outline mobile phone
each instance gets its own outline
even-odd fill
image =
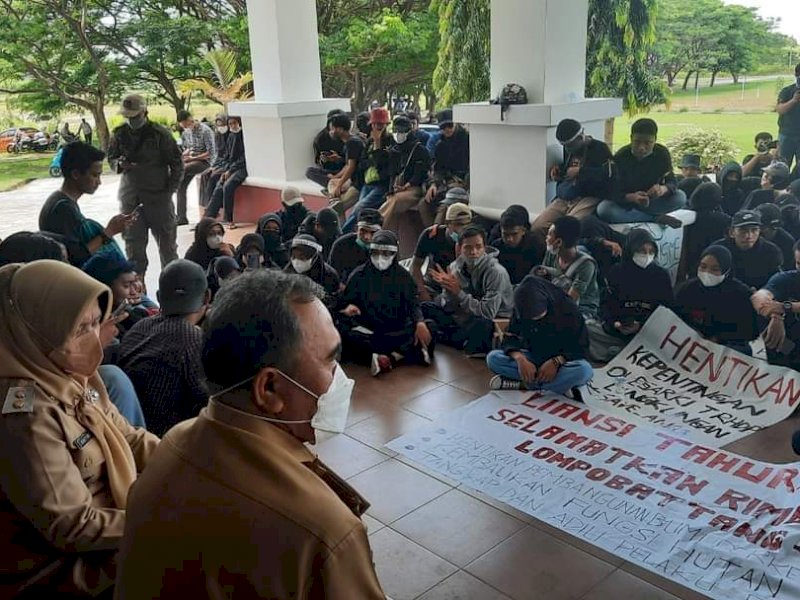
[[[124,313],[125,313],[129,305],[128,300],[126,299],[111,313],[110,318],[111,320],[115,320],[119,317]]]
[[[131,212],[137,216],[137,217],[142,215],[144,210],[144,206],[141,202],[134,208],[135,209]]]

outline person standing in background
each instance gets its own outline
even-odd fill
[[[83,135],[84,139],[84,142],[91,145],[92,144],[93,130],[90,124],[87,122],[85,118],[81,118],[80,131]]]

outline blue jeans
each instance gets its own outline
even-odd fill
[[[541,384],[526,382],[527,390],[539,389],[561,394],[575,387],[584,385],[592,378],[593,372],[591,365],[584,359],[565,362],[558,371],[555,378],[549,383]],[[487,365],[491,371],[506,379],[520,381],[521,377],[516,361],[501,350],[494,350],[488,354],[486,359]],[[523,355],[533,362],[530,352],[522,350]]]
[[[653,222],[657,217],[682,208],[687,204],[686,194],[680,189],[673,194],[651,200],[648,207],[629,208],[614,201],[604,199],[597,207],[597,214],[599,218],[608,223],[615,224],[645,222]]]
[[[779,146],[779,155],[785,159],[789,168],[791,169],[793,161],[800,165],[800,135],[793,135],[779,134],[778,138]]]
[[[122,415],[135,427],[145,428],[145,421],[138,397],[131,381],[122,369],[114,365],[101,365],[98,369],[98,373],[103,381],[111,401]]]
[[[354,231],[360,213],[363,208],[370,208],[377,209],[381,207],[385,201],[388,190],[384,185],[378,184],[366,184],[360,189],[359,199],[355,205],[350,215],[346,220],[342,228],[342,233],[349,233]]]

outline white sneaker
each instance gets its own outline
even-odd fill
[[[433,363],[431,359],[430,354],[427,348],[427,347],[422,346],[424,347],[421,347],[421,351],[424,363],[429,366]]]
[[[494,375],[489,382],[489,388],[493,390],[502,391],[515,391],[524,389],[523,384],[521,381],[503,378],[499,375]]]

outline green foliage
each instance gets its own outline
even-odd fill
[[[228,103],[238,99],[246,99],[252,97],[252,86],[253,76],[250,72],[239,75],[237,71],[238,60],[236,53],[230,50],[217,49],[207,52],[204,56],[205,60],[211,71],[211,77],[189,79],[180,83],[179,90],[184,96],[188,96],[195,91],[199,91],[206,98],[224,106],[227,110]]]
[[[673,137],[666,141],[666,145],[675,160],[686,154],[697,154],[701,156],[701,164],[704,169],[710,169],[714,167],[720,167],[728,162],[737,160],[740,152],[733,141],[716,129],[689,128],[681,131]]]

